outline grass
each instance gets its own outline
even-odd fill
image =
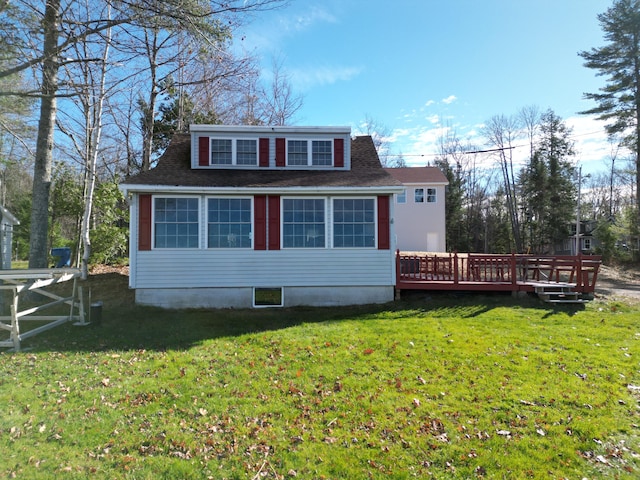
[[[123,276],[109,274],[89,280],[94,298],[105,301],[101,325],[85,327],[63,326],[24,341],[25,352],[0,354],[0,475],[21,478],[212,478],[216,479],[291,478],[637,478],[640,472],[638,391],[640,347],[639,305],[596,301],[583,308],[552,308],[531,298],[518,300],[502,295],[418,295],[384,306],[243,310],[165,310],[131,305],[131,293],[122,290]]]

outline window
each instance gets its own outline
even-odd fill
[[[211,139],[211,165],[231,165],[233,162],[232,143],[232,139]]]
[[[257,165],[258,155],[257,156],[258,147],[258,143],[257,139],[225,139],[211,138],[211,165]]]
[[[253,307],[279,307],[283,306],[283,292],[281,287],[269,288],[260,288],[256,287],[254,290],[254,298]]]
[[[333,246],[337,248],[344,247],[375,247],[375,235],[376,227],[374,199],[334,199],[333,204]]]
[[[236,141],[237,148],[236,161],[236,165],[257,165],[257,140],[240,140],[240,139]]]
[[[582,243],[582,250],[585,251],[590,251],[591,249],[591,238],[583,238],[581,239]]]
[[[422,188],[416,188],[414,191],[414,202],[417,203],[424,203],[424,189]]]
[[[307,141],[301,140],[288,140],[288,153],[287,157],[288,165],[307,165],[308,163]]]
[[[396,203],[401,204],[407,203],[406,202],[406,189],[404,189],[403,192],[396,195]]]
[[[325,141],[312,141],[312,165],[317,166],[332,166],[332,142],[329,140]]]
[[[284,248],[325,248],[325,199],[289,199],[283,199],[283,213],[282,217],[283,243]]]
[[[199,248],[198,234],[199,228],[199,202],[197,198],[170,198],[158,197],[154,199],[154,246],[157,248]]]
[[[427,203],[435,203],[436,201],[436,189],[434,188],[427,188]]]
[[[333,140],[314,140],[310,141],[304,140],[287,140],[287,164],[297,166],[332,166],[333,162]]]
[[[252,218],[251,199],[247,198],[209,198],[207,211],[208,215],[208,248],[251,248],[252,244]]]

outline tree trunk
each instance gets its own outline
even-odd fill
[[[43,19],[44,39],[43,49],[44,57],[42,68],[41,104],[36,149],[36,155],[34,167],[30,241],[29,268],[46,268],[48,261],[48,247],[47,243],[48,227],[48,211],[51,182],[52,156],[57,103],[56,99],[59,63],[58,65],[57,47],[59,32],[59,22],[60,0],[47,0]]]

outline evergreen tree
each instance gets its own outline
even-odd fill
[[[596,102],[598,106],[580,113],[598,115],[598,118],[608,122],[606,129],[610,135],[621,134],[625,136],[626,143],[635,156],[635,169],[636,199],[640,190],[640,0],[615,0],[610,8],[597,17],[607,42],[605,46],[578,53],[585,59],[585,66],[597,71],[599,75],[607,78],[606,85],[597,93],[586,93],[585,97]],[[636,217],[636,225],[640,225],[640,218]]]
[[[540,125],[540,137],[528,166],[520,177],[520,184],[526,217],[524,230],[529,232],[532,250],[539,252],[553,252],[556,245],[563,241],[569,234],[569,229],[575,206],[575,188],[573,184],[574,169],[569,159],[574,155],[573,143],[570,137],[571,131],[553,111],[549,110],[542,114]]]

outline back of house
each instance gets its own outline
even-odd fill
[[[173,308],[194,307],[243,307],[380,303],[393,300],[395,280],[395,243],[393,194],[402,192],[402,185],[382,169],[371,137],[352,137],[349,127],[284,127],[192,125],[189,134],[176,134],[156,167],[126,180],[120,185],[130,202],[130,287],[135,289],[137,303]]]

